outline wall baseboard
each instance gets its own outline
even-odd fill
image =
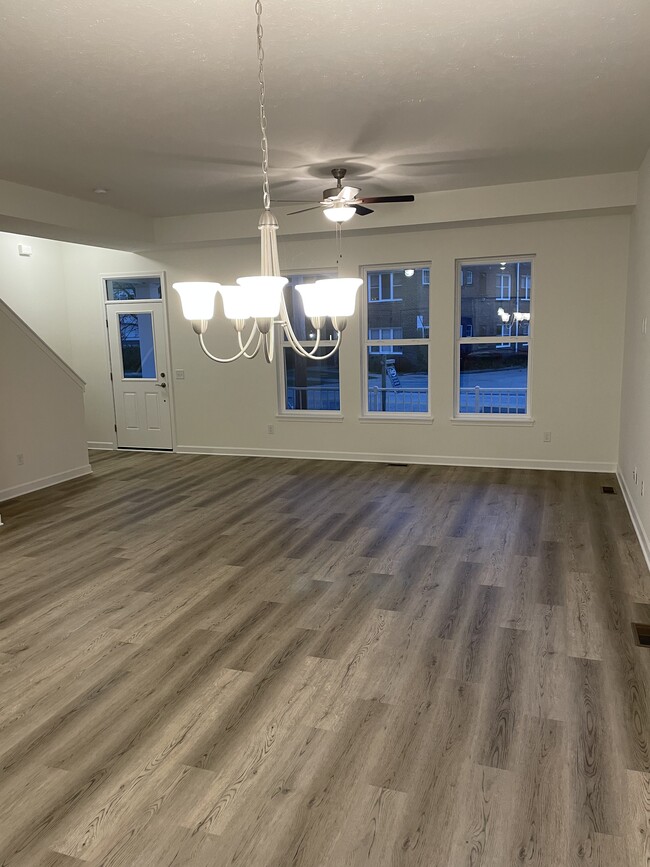
[[[265,449],[199,446],[179,446],[175,449],[178,453],[189,454],[211,454],[225,456],[283,458],[281,459],[351,461],[389,463],[406,463],[428,465],[462,466],[496,468],[531,469],[607,473],[615,473],[618,465],[607,462],[595,462],[484,458],[461,456],[447,456],[371,453],[287,450],[283,449]]]
[[[86,443],[89,450],[115,450],[115,444],[112,442],[90,442]]]
[[[650,569],[650,540],[641,520],[620,467],[618,467],[616,471],[617,478],[634,528],[643,554],[649,569]]]
[[[92,473],[92,469],[89,463],[63,472],[31,481],[23,484],[0,490],[0,502],[2,502],[29,493],[67,481]]]

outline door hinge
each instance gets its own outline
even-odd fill
[[[105,320],[107,329],[108,329],[109,326],[108,319]]]
[[[114,428],[114,429],[117,434],[117,426],[115,423]]]
[[[112,372],[109,373],[110,377],[110,380],[113,381],[113,376]]]

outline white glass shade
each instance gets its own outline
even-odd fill
[[[173,284],[173,288],[179,293],[184,317],[191,321],[212,319],[214,312],[214,300],[220,284],[212,282],[179,282]]]
[[[242,320],[247,319],[251,316],[247,293],[241,286],[235,285],[221,286],[218,288],[223,300],[224,313],[227,318],[235,320],[237,319]]]
[[[336,222],[346,222],[352,218],[356,214],[356,210],[354,208],[347,205],[333,205],[333,206],[325,209],[324,212],[325,216],[331,221]]]
[[[358,289],[362,282],[360,278],[339,278],[319,280],[312,284],[304,284],[296,286],[302,298],[305,315],[311,318],[323,317],[327,316],[343,318],[354,315],[356,295]]]
[[[287,282],[286,278],[279,276],[253,276],[237,278],[237,282],[245,299],[242,303],[248,311],[247,315],[260,319],[277,317],[280,311],[282,291]]]

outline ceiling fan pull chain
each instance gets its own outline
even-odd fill
[[[342,261],[342,228],[341,223],[337,222],[335,225],[336,230],[337,248],[337,267],[341,265]]]
[[[271,203],[270,196],[270,187],[268,173],[268,153],[267,120],[265,110],[265,83],[262,15],[262,5],[261,0],[256,0],[255,9],[257,20],[257,46],[259,93],[259,114],[261,137],[261,144],[262,158],[261,165],[263,177],[263,202],[265,210],[270,210]]]

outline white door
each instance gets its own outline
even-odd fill
[[[118,448],[172,449],[171,416],[167,358],[162,301],[124,301],[106,304]]]

